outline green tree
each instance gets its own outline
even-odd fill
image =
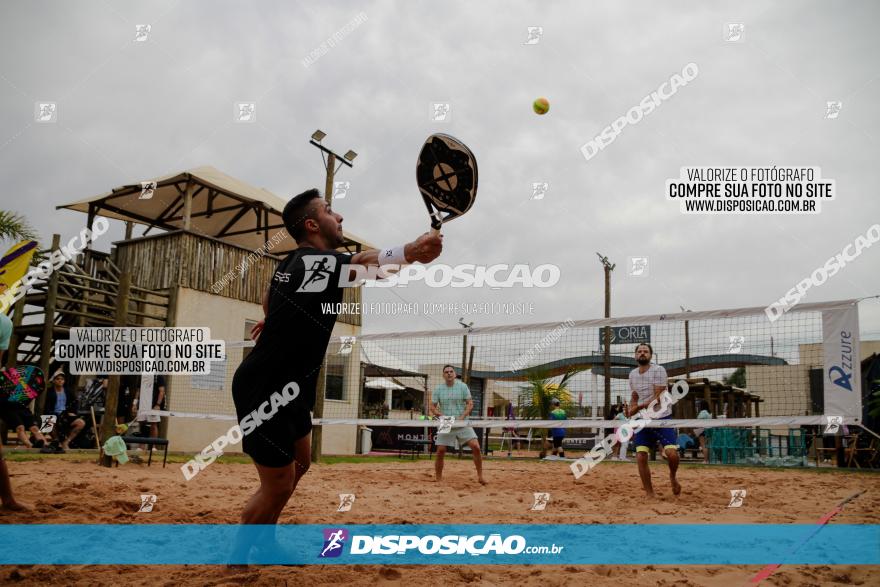
[[[724,378],[723,381],[725,384],[740,388],[746,388],[745,367],[739,367],[730,375]]]
[[[529,370],[527,384],[521,388],[518,397],[518,404],[523,417],[527,419],[549,420],[552,409],[551,401],[554,397],[560,400],[560,407],[568,414],[572,414],[575,409],[570,391],[567,386],[572,377],[582,369],[574,369],[565,373],[560,381],[554,382],[555,377],[542,370]],[[541,450],[538,458],[544,458],[546,454],[546,441],[548,429],[541,429]]]
[[[10,211],[0,210],[0,241],[13,241],[18,242],[24,240],[38,240],[35,231],[23,216]]]

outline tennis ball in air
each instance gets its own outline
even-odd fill
[[[544,115],[548,112],[550,107],[549,102],[546,98],[541,97],[535,100],[533,104],[533,108],[534,112],[540,115]]]

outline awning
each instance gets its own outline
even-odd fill
[[[372,379],[366,382],[364,386],[371,389],[400,390],[406,389],[405,387],[396,383],[390,379],[386,378],[375,378],[377,379]]]
[[[280,231],[285,235],[273,249],[273,254],[290,252],[296,248],[296,243],[286,234],[281,216],[286,200],[263,188],[258,188],[223,173],[211,166],[204,166],[118,187],[107,193],[58,206],[57,209],[69,209],[89,214],[89,223],[97,216],[133,222],[165,230],[185,229],[252,250],[257,250]],[[345,231],[346,245],[359,250],[373,247],[357,236]],[[152,194],[144,191],[144,183],[154,183]],[[187,195],[190,201],[189,215],[186,210]]]

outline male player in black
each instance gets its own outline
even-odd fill
[[[375,266],[388,264],[427,263],[437,258],[442,250],[442,236],[426,234],[405,245],[378,250],[369,250],[351,255],[336,251],[343,243],[342,216],[334,212],[316,188],[295,196],[285,207],[282,216],[287,231],[297,242],[298,247],[279,264],[263,300],[265,319],[252,331],[257,344],[235,372],[232,388],[239,422],[291,382],[300,389],[297,397],[243,437],[243,450],[253,458],[260,478],[260,487],[247,503],[241,517],[241,524],[276,524],[280,514],[310,464],[311,444],[311,414],[315,401],[317,380],[336,318],[335,314],[324,314],[321,306],[334,307],[342,300],[343,288],[339,287],[340,273],[345,265]]]

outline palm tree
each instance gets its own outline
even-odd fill
[[[571,394],[567,387],[568,381],[582,369],[573,369],[565,373],[559,382],[552,382],[555,377],[542,370],[533,369],[528,372],[527,384],[520,388],[518,404],[524,418],[546,420],[550,419],[551,401],[554,397],[560,400],[561,408],[565,410],[567,414],[574,410]],[[546,454],[546,447],[547,429],[541,429],[541,450],[538,458],[544,458]]]
[[[0,241],[13,241],[18,242],[24,240],[38,240],[35,230],[30,225],[24,216],[18,214],[10,211],[0,210]]]

